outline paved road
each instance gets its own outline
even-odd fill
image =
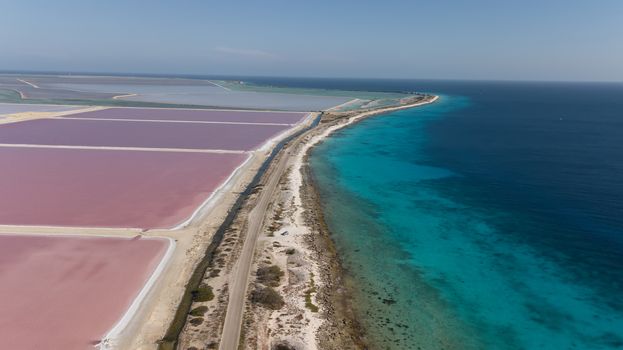
[[[260,194],[258,202],[249,215],[248,219],[247,234],[241,254],[232,271],[229,283],[229,299],[219,350],[238,350],[246,292],[257,239],[261,231],[265,215],[271,199],[277,188],[280,179],[286,169],[291,156],[291,150],[294,150],[303,138],[301,134],[285,148],[282,155],[274,165],[274,169]],[[360,116],[369,116],[413,107],[437,101],[438,95],[432,99],[417,102],[409,105],[404,105],[365,112]]]
[[[264,219],[267,209],[272,197],[276,190],[280,179],[287,168],[288,161],[290,158],[290,150],[293,146],[284,149],[284,153],[279,159],[260,194],[256,205],[250,212],[248,217],[247,234],[242,249],[241,255],[233,268],[229,283],[229,298],[224,325],[219,348],[221,350],[236,350],[239,344],[245,300],[246,292],[257,239],[262,230]],[[291,143],[295,144],[299,142],[298,140]]]

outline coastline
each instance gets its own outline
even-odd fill
[[[198,305],[211,307],[209,313],[215,313],[214,317],[207,317],[203,326],[210,324],[212,318],[219,320],[225,315],[221,305],[228,292],[226,274],[218,274],[221,270],[231,266],[229,260],[235,258],[237,252],[230,247],[233,238],[231,236],[236,233],[236,226],[243,216],[238,213],[243,212],[248,201],[252,201],[262,181],[270,170],[271,159],[279,157],[279,151],[288,140],[303,132],[314,124],[319,113],[310,113],[294,127],[272,138],[254,152],[249,163],[238,176],[232,178],[233,187],[225,186],[226,190],[219,196],[213,198],[208,205],[202,206],[199,215],[179,231],[186,231],[193,227],[198,227],[199,232],[209,231],[209,238],[205,239],[186,278],[182,294],[174,305],[169,306],[171,311],[167,316],[166,328],[157,343],[159,349],[187,348],[192,342],[197,341],[195,331],[196,326],[191,323],[191,308]],[[199,302],[195,300],[194,293],[210,281],[210,293],[215,298]],[[218,320],[213,328],[199,335],[204,344],[209,341],[222,326]]]
[[[352,306],[348,288],[344,284],[344,273],[340,258],[325,220],[322,203],[309,161],[312,150],[335,132],[339,130],[353,125],[367,118],[389,113],[400,110],[414,108],[436,102],[440,97],[435,95],[429,99],[408,105],[360,113],[348,118],[347,122],[328,125],[324,131],[310,140],[303,151],[303,161],[298,169],[302,175],[302,182],[300,190],[303,199],[306,223],[316,235],[309,235],[308,244],[317,258],[323,272],[322,277],[324,288],[318,293],[317,298],[325,310],[327,316],[326,321],[318,330],[316,334],[319,349],[343,349],[347,348],[364,349],[368,348],[365,331],[355,316]]]
[[[190,216],[174,227],[144,230],[139,228],[76,227],[0,225],[0,234],[26,233],[49,236],[97,236],[130,238],[141,237],[167,240],[169,245],[164,256],[129,306],[121,316],[102,337],[96,347],[102,349],[124,348],[141,349],[150,349],[161,342],[173,318],[190,277],[214,239],[218,229],[246,187],[253,179],[273,152],[273,148],[284,139],[308,127],[313,121],[317,113],[308,113],[305,117],[288,129],[272,137],[257,148],[247,152],[248,158],[234,170],[193,212]],[[76,110],[55,112],[37,112],[14,114],[0,122],[16,122],[26,120],[44,118],[60,118],[68,114],[97,110],[108,107],[87,107]]]
[[[164,255],[160,261],[130,305],[125,311],[121,318],[113,326],[102,338],[99,344],[94,347],[100,350],[108,350],[115,349],[117,345],[115,342],[133,319],[141,305],[151,292],[153,288],[166,268],[174,253],[176,248],[176,241],[169,237],[155,237],[151,239],[163,239],[168,241],[168,245]]]
[[[125,313],[102,338],[99,348],[126,348],[147,349],[157,344],[163,348],[179,340],[182,345],[189,339],[186,335],[172,340],[167,329],[178,320],[175,310],[188,306],[185,316],[192,305],[185,305],[183,294],[195,292],[187,281],[197,277],[197,288],[211,278],[216,267],[227,270],[220,261],[223,255],[237,255],[228,248],[230,224],[222,225],[241,197],[244,206],[254,205],[258,188],[246,188],[258,176],[261,180],[257,187],[261,187],[271,178],[279,176],[279,186],[287,184],[297,203],[292,214],[293,233],[297,229],[301,235],[279,236],[284,245],[294,246],[301,252],[296,256],[307,271],[303,273],[303,283],[289,291],[283,285],[289,303],[297,304],[296,309],[304,311],[309,331],[303,330],[300,342],[312,349],[342,349],[353,343],[363,348],[362,333],[349,308],[340,282],[342,273],[335,250],[322,216],[320,201],[313,185],[307,164],[307,156],[311,148],[337,130],[371,116],[414,107],[434,102],[437,96],[418,97],[417,102],[394,107],[345,112],[335,111],[325,112],[317,127],[305,130],[315,122],[317,113],[310,113],[293,127],[275,136],[250,153],[248,158],[183,222],[171,228],[144,230],[134,228],[36,227],[37,231],[46,235],[80,235],[87,234],[130,237],[139,236],[167,239],[170,243],[165,256]],[[66,114],[99,109],[103,107],[89,107],[76,111],[12,115],[10,122],[32,119],[62,117]],[[228,296],[228,277],[236,272],[223,273],[219,276],[221,286],[210,283],[215,289],[215,295]],[[201,267],[207,255],[216,256],[215,262],[209,261],[208,276],[195,276],[196,269]],[[0,232],[29,232],[33,227],[0,226]],[[306,292],[311,304],[320,306],[320,312],[310,310],[299,296]],[[287,166],[285,173],[274,171],[273,165],[284,159]],[[326,334],[325,340],[333,343],[329,346],[315,346],[320,334]],[[305,292],[311,288],[306,281],[311,277],[311,285],[314,289],[314,276],[318,276],[317,291]],[[288,260],[283,255],[274,259],[287,270]],[[278,329],[276,320],[267,320],[268,332]],[[243,207],[239,216],[241,221],[248,216]],[[271,206],[263,214],[275,213],[272,199]],[[215,307],[216,316],[222,316],[224,310]],[[267,237],[261,237],[261,244],[268,246]],[[244,239],[243,229],[239,229],[239,241]],[[258,257],[255,257],[252,272],[258,265]],[[243,330],[243,338],[254,332]],[[291,138],[280,151],[283,140]],[[268,164],[271,154],[275,154],[275,160]],[[222,303],[222,298],[206,304]],[[238,222],[239,228],[245,228],[245,223]],[[320,232],[316,237],[308,233]],[[220,324],[214,330],[220,330]]]
[[[175,279],[175,289],[169,283],[161,282],[160,286],[169,285],[165,288],[154,288],[154,296],[148,301],[153,305],[143,308],[152,315],[137,316],[135,323],[138,330],[128,330],[118,337],[118,349],[130,345],[134,348],[149,348],[155,344],[159,348],[167,348],[180,340],[173,336],[181,322],[179,311],[191,306],[192,300],[188,298],[199,285],[203,273],[198,274],[199,270],[205,269],[206,259],[210,260],[222,239],[222,224],[227,221],[231,211],[235,209],[240,197],[249,184],[253,182],[258,173],[262,173],[263,164],[270,158],[274,147],[287,138],[310,126],[316,114],[310,113],[293,127],[272,137],[255,150],[249,151],[247,159],[232,172],[229,176],[201,205],[196,208],[192,215],[174,227],[144,231],[142,235],[173,237],[178,244],[174,257],[176,263],[170,262],[166,269],[168,278]],[[167,300],[166,305],[158,300],[164,296]],[[150,328],[147,337],[142,329]],[[131,335],[140,335],[134,339],[129,339]],[[179,246],[183,240],[185,246]],[[192,289],[193,282],[197,285]],[[188,309],[183,314],[188,314]]]
[[[60,236],[104,236],[139,239],[160,237],[174,240],[176,247],[168,263],[127,326],[110,345],[135,349],[251,349],[274,350],[331,349],[452,349],[571,347],[611,349],[619,343],[618,329],[623,329],[622,306],[616,296],[621,294],[621,273],[618,242],[610,233],[622,226],[616,212],[623,183],[608,175],[619,168],[617,114],[619,89],[567,83],[558,85],[522,82],[380,81],[353,81],[356,88],[446,91],[437,103],[368,119],[350,120],[358,114],[385,107],[390,101],[358,103],[325,110],[322,125],[317,117],[313,128],[280,145],[267,162],[260,150],[234,180],[198,209],[185,227],[170,228],[184,221],[183,214],[159,229],[18,226],[0,226],[0,234]],[[212,301],[192,303],[184,315],[185,331],[171,347],[163,337],[196,271],[209,254],[213,256],[197,285],[211,287]],[[242,290],[243,318],[238,336],[223,337],[223,320],[235,289]],[[58,113],[63,106],[37,108],[36,98],[33,106],[0,106],[3,111],[30,111],[0,116],[0,123],[42,118],[39,113]],[[253,300],[254,291],[273,287],[285,304],[277,311]],[[245,273],[231,268],[247,242],[253,242],[254,255]],[[283,273],[275,287],[259,273],[274,266]],[[393,105],[406,105],[427,97],[418,93]],[[6,147],[38,147],[42,146],[0,144],[0,152],[11,153]],[[5,101],[19,101],[18,95],[6,90]],[[285,171],[275,170],[280,159],[287,158]],[[342,81],[326,80],[327,87],[342,87]],[[270,197],[269,207],[258,208],[262,197]],[[247,284],[230,283],[244,274]],[[266,184],[278,178],[276,192]],[[94,335],[88,344],[94,345],[101,335]],[[207,192],[196,200],[197,205],[209,196]],[[332,125],[340,128],[323,135]],[[250,237],[251,226],[260,233]],[[301,85],[318,83],[302,80]]]
[[[258,238],[252,271],[258,271],[257,275],[250,278],[246,301],[247,307],[243,323],[241,346],[245,348],[320,349],[365,349],[367,345],[364,331],[354,315],[348,291],[344,285],[343,272],[339,257],[324,219],[322,206],[308,161],[311,150],[334,132],[369,117],[404,109],[412,108],[435,102],[439,96],[428,96],[421,100],[405,105],[366,111],[325,112],[318,126],[301,137],[300,141],[290,146],[285,156],[289,156],[287,170],[280,177],[279,190],[272,194],[271,205],[264,215],[264,235]],[[267,308],[252,301],[253,291],[268,286],[258,277],[260,269],[276,266],[285,273],[274,289],[283,297],[283,306],[276,309]]]

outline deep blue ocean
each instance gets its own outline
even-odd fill
[[[623,349],[623,83],[560,83],[274,78],[236,78],[275,86],[394,92],[429,92],[442,96],[435,104],[370,118],[338,132],[314,149],[309,162],[324,205],[324,213],[346,273],[346,282],[352,297],[352,304],[372,349],[505,349]]]
[[[234,78],[273,86],[392,92],[429,92],[442,96],[438,103],[370,118],[340,131],[314,149],[309,162],[324,205],[324,213],[343,266],[353,306],[372,349],[501,349],[548,349],[623,349],[623,83],[566,83],[270,78]]]
[[[441,100],[432,105],[371,118],[335,134],[312,152],[311,164],[325,207],[325,215],[348,276],[354,307],[374,349],[623,349],[623,84],[387,81],[359,81],[310,82],[318,87],[394,91],[423,91],[441,94]]]

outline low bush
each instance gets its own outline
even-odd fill
[[[271,310],[277,310],[282,308],[285,303],[283,298],[277,291],[270,287],[257,287],[251,294],[251,301]]]
[[[190,311],[189,314],[196,317],[202,316],[207,312],[208,308],[207,306],[198,306]]]
[[[275,287],[279,286],[281,278],[285,274],[278,266],[274,265],[265,266],[258,268],[257,273],[257,278],[258,282],[271,287]]]
[[[201,325],[203,322],[205,320],[201,317],[197,317],[199,318],[193,318],[188,322],[192,325],[195,326]]]
[[[305,306],[312,312],[318,312],[319,310],[318,306],[314,305],[312,299],[312,294],[316,293],[316,288],[314,280],[314,275],[315,274],[311,273],[310,280],[310,288],[308,288],[305,292]]]
[[[284,343],[279,343],[272,346],[272,350],[296,350],[296,348],[288,343],[286,342],[282,342]]]
[[[198,302],[204,302],[212,300],[214,296],[212,288],[208,285],[204,284],[202,284],[195,290],[190,293],[192,293],[193,301]]]
[[[312,312],[318,312],[319,310],[318,306],[314,305],[312,301],[312,293],[315,293],[315,288],[311,288],[305,291],[305,306]]]

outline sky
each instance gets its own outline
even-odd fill
[[[93,72],[321,77],[530,80],[623,81],[623,0],[507,0],[390,0],[376,1],[324,0],[204,1],[72,0],[41,1],[25,0],[0,0],[0,70]]]

